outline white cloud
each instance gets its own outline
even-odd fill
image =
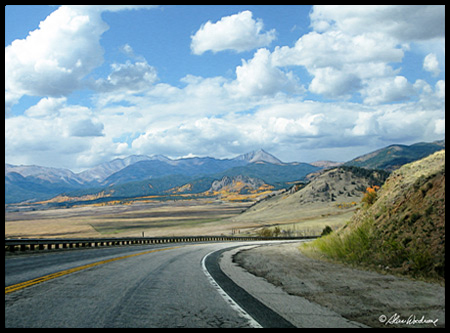
[[[434,76],[438,76],[440,72],[439,65],[439,63],[436,55],[432,53],[431,53],[427,55],[424,60],[423,67],[426,71],[431,72]]]
[[[80,119],[75,122],[70,124],[69,133],[71,136],[78,137],[92,137],[103,136],[103,129],[104,127],[102,123],[98,122],[94,122],[90,119],[86,118],[84,119]]]
[[[293,48],[286,47],[277,47],[274,52],[274,60],[279,66],[297,65],[304,66],[308,68],[319,68],[330,67],[339,68],[343,65],[348,64],[398,62],[403,58],[403,50],[397,47],[397,43],[393,39],[376,32],[354,36],[345,34],[341,31],[336,31],[332,30],[324,33],[318,33],[314,31],[304,35],[298,40]]]
[[[435,122],[435,133],[438,135],[445,135],[445,119],[437,119]]]
[[[128,43],[121,49],[132,61],[111,64],[110,72],[100,79],[88,81],[84,78],[103,61],[103,50],[100,45],[101,34],[109,27],[101,20],[100,12],[139,8],[135,5],[88,7],[74,6],[59,8],[25,39],[16,41],[4,50],[9,62],[5,62],[5,107],[12,106],[23,94],[43,96],[37,104],[28,108],[22,116],[13,116],[5,119],[5,152],[9,163],[38,164],[75,168],[88,167],[121,156],[132,154],[164,154],[174,157],[192,155],[201,156],[228,157],[263,147],[286,161],[311,161],[325,152],[334,154],[325,158],[344,160],[394,142],[409,143],[441,139],[445,132],[445,80],[430,85],[424,80],[408,81],[401,68],[404,56],[410,49],[408,33],[402,33],[389,23],[393,14],[383,15],[384,7],[340,8],[314,7],[312,25],[315,30],[301,36],[293,46],[276,47],[272,53],[267,48],[261,48],[235,68],[235,77],[200,77],[193,73],[182,78],[178,87],[158,81],[157,69],[140,56],[136,56]],[[264,32],[262,21],[253,19],[251,13],[243,12],[203,26],[192,39],[192,53],[215,52],[228,49],[240,52],[270,44],[276,35],[274,31]],[[445,69],[439,49],[424,50],[423,69],[434,73]],[[83,86],[93,89],[92,106],[70,105],[69,93]],[[305,85],[311,93],[338,100],[330,102],[304,100]],[[398,25],[406,29],[408,8],[392,7],[398,14]],[[297,77],[291,66],[303,66],[312,77]],[[424,39],[440,35],[436,32],[426,32],[416,38],[424,48]],[[348,102],[355,94],[364,103]],[[370,28],[364,27],[359,14]],[[428,16],[419,22],[431,21]]]
[[[76,161],[78,155],[88,150],[96,139],[104,136],[103,130],[104,124],[92,110],[84,106],[68,105],[65,97],[57,98],[47,97],[41,99],[37,104],[28,108],[22,116],[18,116],[5,118],[5,154],[13,164],[34,164],[48,166],[66,167],[71,169],[77,167]]]
[[[406,78],[402,76],[397,76],[395,77],[377,78],[369,80],[368,81],[365,88],[363,89],[362,94],[364,98],[364,103],[373,105],[385,103],[397,102],[410,99],[415,95],[415,91],[412,84],[410,84]]]
[[[117,11],[129,9],[145,9],[154,8],[154,5],[63,5],[56,10],[40,23],[38,29],[31,31],[25,39],[17,39],[5,48],[5,106],[7,110],[24,95],[58,97],[66,96],[72,92],[82,87],[82,80],[94,69],[103,63],[103,49],[100,43],[101,35],[110,27],[101,19],[101,11]]]
[[[436,83],[436,96],[440,99],[444,100],[445,102],[445,81],[443,80],[441,80]]]
[[[65,167],[71,169],[76,167],[76,156],[90,148],[90,140],[83,138],[72,137],[68,135],[68,127],[65,119],[61,117],[53,118],[29,118],[22,116],[5,119],[5,156],[14,164],[33,164],[47,166]]]
[[[36,96],[48,96],[57,97],[66,95],[80,87],[80,80],[103,62],[103,50],[99,43],[100,36],[108,29],[107,25],[101,20],[100,15],[81,14],[69,7],[62,6],[48,16],[45,20],[41,22],[38,29],[31,32],[26,39],[16,40],[10,45],[5,48],[5,90]]]
[[[158,80],[156,69],[149,65],[145,60],[140,62],[132,63],[128,61],[124,64],[119,64],[115,63],[111,65],[112,73],[105,79],[100,79],[95,82],[94,88],[100,92],[104,92],[121,90],[134,91],[138,91],[148,88]]]
[[[57,98],[48,97],[42,99],[35,105],[26,110],[25,113],[28,117],[35,117],[39,118],[48,117],[53,117],[59,115],[59,110],[65,105],[67,100],[65,97]]]
[[[300,93],[302,90],[296,77],[292,72],[286,73],[273,65],[270,52],[266,49],[259,49],[251,60],[248,61],[242,60],[242,65],[236,68],[236,80],[224,86],[230,91],[232,95],[248,97],[266,95],[273,95],[279,92]]]
[[[390,38],[376,33],[354,36],[347,35],[339,31],[329,31],[324,33],[311,32],[303,36],[298,40],[293,48],[287,47],[277,47],[272,54],[273,63],[279,66],[304,66],[313,77],[308,89],[314,93],[323,95],[328,98],[341,99],[347,99],[362,89],[366,80],[378,77],[391,76],[395,71],[387,64],[401,61],[405,52]]]
[[[112,12],[116,12],[124,10],[131,10],[152,9],[156,8],[160,5],[64,5],[71,7],[71,8],[79,11],[98,12],[102,12],[107,11]]]
[[[363,95],[365,102],[370,104],[395,102],[410,98],[408,94],[413,92],[412,85],[398,74],[401,69],[395,70],[391,67],[393,63],[401,63],[405,53],[410,50],[410,43],[414,42],[418,45],[424,45],[437,40],[443,40],[445,33],[445,7],[435,5],[411,6],[373,5],[356,6],[352,5],[315,5],[310,15],[313,31],[300,37],[294,47],[276,47],[272,55],[273,63],[278,66],[304,66],[313,77],[309,87],[311,92],[335,99],[348,99],[356,93]],[[437,58],[428,55],[423,67],[437,75],[439,72]]]
[[[338,30],[350,35],[361,35],[375,31],[394,38],[401,42],[406,42],[426,40],[445,36],[445,5],[333,5],[315,5],[310,16],[311,20],[311,26],[317,31],[322,32],[332,30]]]
[[[325,97],[337,99],[340,98],[349,98],[353,92],[357,91],[361,86],[361,79],[350,71],[348,72],[337,70],[332,67],[327,67],[323,68],[319,68],[312,71],[314,77],[309,86],[309,90],[314,93],[324,95]]]
[[[144,154],[164,153],[176,157],[185,155],[189,152],[202,156],[232,157],[234,152],[242,152],[263,147],[276,154],[280,150],[291,151],[290,161],[295,160],[294,153],[298,151],[309,152],[307,156],[319,148],[346,147],[346,156],[342,155],[340,160],[353,158],[352,147],[365,146],[379,147],[396,142],[404,142],[431,141],[439,139],[445,129],[442,124],[442,105],[426,109],[418,108],[415,102],[371,106],[345,102],[339,103],[325,103],[308,101],[287,103],[283,102],[275,103],[270,103],[259,106],[253,113],[229,113],[223,117],[211,116],[194,116],[176,121],[163,122],[159,120],[147,124],[143,131],[132,143],[132,151]],[[179,112],[185,109],[180,108]]]
[[[215,23],[208,21],[192,36],[191,49],[194,54],[200,55],[207,51],[217,52],[227,50],[233,50],[239,52],[248,51],[259,47],[268,46],[276,37],[276,33],[274,29],[267,32],[263,32],[264,25],[261,19],[254,20],[250,11],[244,11],[237,14],[225,17]]]
[[[367,136],[376,134],[376,133],[379,129],[378,123],[377,123],[376,119],[377,114],[373,112],[360,112],[359,111],[357,120],[355,121],[355,125],[351,131],[350,130],[351,135],[358,136]]]

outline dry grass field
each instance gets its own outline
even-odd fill
[[[143,235],[149,237],[155,236],[200,235],[209,235],[232,234],[236,226],[232,223],[225,222],[229,218],[239,214],[248,207],[251,203],[229,203],[220,201],[202,200],[191,200],[169,201],[164,202],[154,201],[136,202],[124,205],[86,206],[61,209],[40,210],[24,212],[6,212],[5,217],[5,238],[24,238],[28,237],[37,238],[84,237],[123,237],[132,236],[137,237]]]
[[[324,227],[328,225],[334,228],[341,225],[350,219],[354,209],[339,209],[326,205],[314,207],[305,215],[280,220],[274,215],[270,214],[272,221],[241,218],[242,212],[249,208],[252,202],[228,202],[220,200],[202,199],[159,202],[161,201],[139,201],[129,204],[119,204],[99,206],[89,205],[78,207],[18,212],[5,212],[5,238],[58,238],[81,237],[140,237],[143,232],[145,237],[170,236],[213,235],[257,235],[262,228],[272,229],[278,227],[287,232],[292,236],[320,234]]]

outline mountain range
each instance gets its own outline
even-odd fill
[[[5,163],[5,204],[27,201],[36,201],[47,200],[62,194],[76,197],[96,194],[103,191],[108,193],[104,196],[127,197],[162,194],[173,188],[178,188],[192,181],[191,193],[199,193],[210,189],[213,182],[228,175],[232,176],[243,175],[276,183],[299,180],[311,172],[316,171],[320,168],[304,163],[284,163],[272,155],[261,149],[229,159],[218,159],[210,157],[183,158],[174,160],[162,155],[149,156],[141,155],[134,155],[121,159],[115,159],[79,173],[75,173],[67,169],[63,169],[35,166],[17,166]]]
[[[212,188],[213,183],[228,177],[228,182],[234,179],[248,179],[251,188],[254,184],[263,184],[276,190],[292,186],[292,182],[303,181],[308,174],[318,171],[331,164],[284,163],[266,151],[261,149],[229,159],[217,159],[212,157],[171,159],[162,155],[147,156],[143,155],[134,155],[121,159],[115,159],[79,173],[64,169],[35,166],[20,166],[5,164],[5,204],[24,202],[33,202],[51,199],[59,195],[70,197],[94,196],[119,197],[132,197],[148,195],[169,195],[173,193],[192,193],[215,192]],[[419,159],[445,147],[445,141],[430,143],[422,143],[410,146],[394,145],[346,162],[347,164],[371,168],[391,169],[410,161]]]
[[[344,164],[346,165],[373,169],[381,169],[387,171],[392,171],[401,167],[402,165],[416,161],[445,148],[445,140],[441,140],[430,143],[426,143],[422,142],[410,145],[400,145],[398,144],[389,146],[361,156],[354,159]]]

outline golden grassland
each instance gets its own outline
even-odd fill
[[[5,238],[47,238],[92,237],[137,237],[143,234],[147,237],[168,236],[213,235],[258,235],[261,229],[279,227],[287,236],[316,235],[320,234],[324,227],[328,225],[336,228],[348,221],[354,211],[355,207],[345,208],[334,206],[314,206],[308,211],[304,210],[305,215],[300,215],[295,218],[280,220],[273,216],[272,222],[244,219],[238,218],[260,197],[255,193],[244,194],[230,193],[219,199],[212,198],[158,201],[155,197],[141,198],[137,201],[121,201],[117,200],[87,205],[87,204],[66,208],[13,212],[5,212]]]
[[[114,202],[81,206],[69,208],[30,211],[24,212],[6,212],[5,217],[5,238],[26,238],[93,237],[115,236],[119,237],[136,236],[161,236],[231,234],[237,226],[232,223],[222,222],[240,213],[252,203],[232,202],[226,202],[219,200],[204,199],[169,201],[162,202],[149,199],[126,203]]]
[[[39,205],[30,205],[31,211],[5,212],[5,237],[14,238],[112,237],[135,237],[144,235],[148,237],[167,236],[212,235],[259,235],[262,229],[270,229],[279,228],[285,236],[319,235],[325,226],[331,226],[334,230],[348,221],[359,204],[352,202],[307,204],[299,209],[289,208],[289,204],[281,208],[288,216],[279,216],[280,211],[271,212],[263,211],[264,218],[248,218],[243,213],[256,202],[278,192],[273,192],[271,186],[265,185],[255,189],[246,189],[244,183],[234,182],[231,187],[210,194],[209,198],[188,194],[179,194],[170,196],[170,200],[163,200],[158,196],[149,196],[132,199],[107,201],[88,204],[81,200],[69,208],[39,210]]]

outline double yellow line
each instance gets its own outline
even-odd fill
[[[37,278],[27,281],[6,287],[5,288],[5,294],[7,294],[27,287],[59,277],[79,271],[89,268],[120,260],[147,254],[164,251],[170,250],[182,247],[183,246],[175,246],[177,247],[172,247],[153,250],[138,253],[119,257],[114,258],[97,262],[90,264],[69,269]]]

